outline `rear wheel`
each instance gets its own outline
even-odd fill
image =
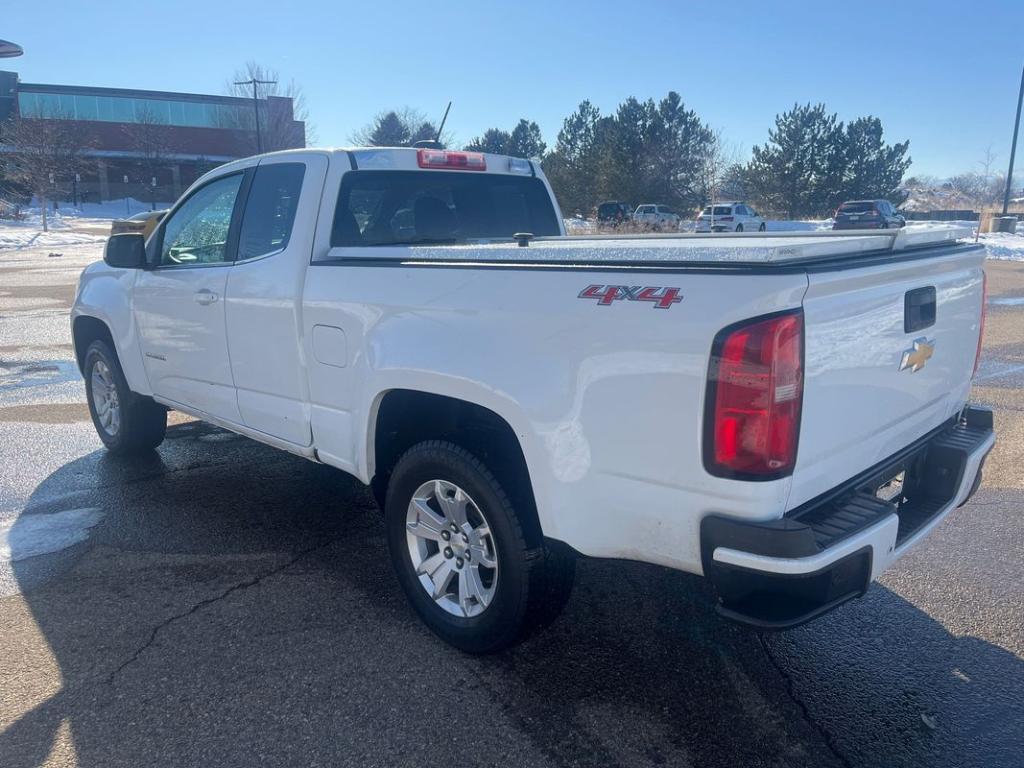
[[[544,543],[529,547],[524,534],[523,519],[490,469],[468,451],[450,442],[431,441],[418,444],[401,456],[390,478],[385,509],[385,520],[392,563],[405,594],[420,617],[442,640],[471,653],[486,653],[506,648],[555,618],[569,596],[574,572],[573,556]]]
[[[88,405],[96,431],[109,452],[120,455],[127,455],[153,449],[163,441],[166,428],[166,409],[149,398],[135,394],[129,388],[116,355],[106,342],[97,340],[89,346],[84,359],[84,372]]]

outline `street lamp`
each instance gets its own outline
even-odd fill
[[[23,49],[18,45],[12,42],[0,40],[0,58],[11,58],[21,56],[23,53]]]
[[[245,81],[235,81],[234,85],[252,85],[253,91],[253,99],[257,148],[257,154],[262,154],[262,145],[259,121],[259,114],[257,90],[258,84],[272,85],[277,83],[277,81],[265,80],[261,80],[253,77]]]
[[[1024,102],[1024,70],[1022,70],[1021,83],[1018,98],[1015,123],[1010,154],[1008,171],[1006,181],[1002,211],[1002,215],[1005,217],[1007,213],[1011,189],[1014,165],[1014,161],[1017,143],[1021,114],[1022,102]]]

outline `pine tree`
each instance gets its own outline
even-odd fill
[[[391,110],[379,113],[372,122],[355,132],[351,138],[354,144],[361,146],[403,147],[411,146],[418,141],[428,140],[433,141],[437,135],[437,130],[434,124],[423,117],[422,113],[408,107],[400,110]],[[444,136],[441,144],[445,142]]]
[[[841,189],[845,159],[845,143],[842,125],[835,114],[827,114],[823,104],[813,105],[796,105],[789,111],[777,116],[775,128],[769,132],[769,141],[763,146],[755,146],[748,170],[749,183],[757,196],[771,211],[783,213],[790,218],[821,215],[827,211]]]
[[[702,187],[702,173],[706,170],[707,160],[712,154],[717,161],[723,160],[721,142],[711,129],[701,121],[695,111],[686,109],[679,94],[672,90],[658,105],[654,135],[649,143],[649,151],[653,152],[652,162],[655,202],[666,202],[683,211],[691,210],[703,202],[705,192]]]
[[[906,156],[909,148],[909,141],[890,145],[884,143],[881,121],[874,116],[855,119],[846,126],[844,143],[845,163],[841,193],[835,203],[840,203],[844,199],[864,199],[885,198],[898,205],[906,199],[906,193],[899,190],[904,175],[911,164],[911,158]]]
[[[540,129],[536,122],[521,119],[511,133],[505,154],[525,158],[542,158],[546,150],[546,145],[542,137]]]
[[[512,131],[508,132],[497,128],[488,129],[482,136],[474,139],[465,146],[466,150],[508,155],[525,158],[542,158],[546,150],[546,146],[537,123],[522,118]]]
[[[390,111],[379,118],[376,125],[370,133],[367,144],[371,146],[385,146],[400,147],[409,144],[410,133],[408,128],[401,120],[396,112]]]
[[[597,171],[598,151],[607,118],[602,118],[599,109],[587,101],[583,101],[574,113],[565,119],[558,135],[555,150],[547,155],[543,162],[543,168],[559,202],[564,210],[588,211],[596,204],[599,193],[597,189]]]
[[[485,131],[482,136],[474,139],[464,147],[466,150],[471,151],[484,152],[498,154],[508,154],[508,150],[511,142],[511,135],[507,132],[496,128],[492,128]]]

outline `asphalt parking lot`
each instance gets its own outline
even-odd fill
[[[999,442],[978,495],[861,598],[803,629],[761,636],[717,619],[712,594],[698,578],[649,565],[583,560],[567,611],[549,630],[511,651],[485,658],[465,656],[434,639],[409,610],[389,569],[380,517],[367,491],[345,476],[196,421],[176,417],[158,453],[126,463],[106,456],[92,430],[70,344],[67,315],[81,266],[100,256],[100,245],[0,251],[0,765],[158,766],[213,765],[508,766],[1020,766],[1024,743],[1024,263],[989,262],[989,331],[974,398],[996,408]]]

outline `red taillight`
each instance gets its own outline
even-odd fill
[[[463,170],[486,171],[486,159],[483,153],[475,152],[460,152],[430,149],[419,149],[417,153],[418,164],[420,168],[445,168]]]
[[[987,275],[983,269],[982,273],[983,279],[982,283],[983,291],[982,296],[980,326],[973,372],[972,377],[976,374],[980,363],[987,311]]]
[[[796,460],[802,402],[803,314],[797,311],[755,320],[721,331],[715,339],[708,382],[708,400],[705,415],[704,462],[708,471],[714,475],[739,479],[771,479],[791,474]]]

